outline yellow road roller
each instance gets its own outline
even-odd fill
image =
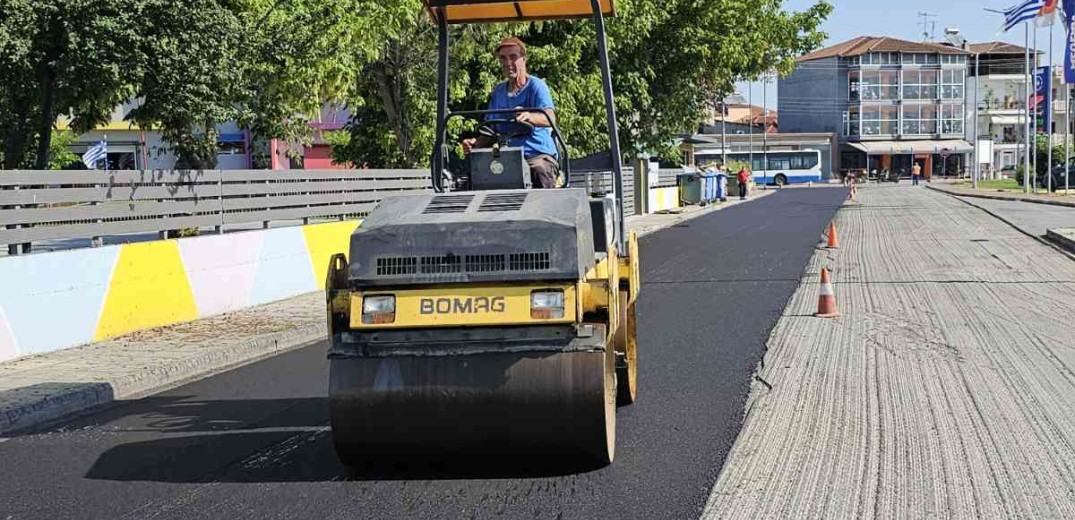
[[[437,140],[432,159],[432,192],[386,197],[352,234],[348,253],[333,256],[326,284],[330,374],[329,395],[332,438],[337,455],[347,466],[359,466],[372,459],[451,456],[470,453],[551,454],[611,462],[614,456],[616,408],[634,402],[637,390],[637,356],[635,306],[640,284],[637,239],[625,232],[620,160],[603,18],[615,14],[613,0],[425,0],[439,31]],[[510,146],[510,138],[534,129],[491,111],[449,112],[447,107],[448,25],[458,23],[522,21],[590,17],[596,25],[610,140],[614,193],[599,194],[571,184],[567,147],[552,117],[552,134],[563,159],[565,186],[555,189],[532,189],[529,169],[521,148]],[[447,123],[452,117],[476,118],[489,146],[472,150],[463,170],[449,162]],[[519,106],[511,112],[541,110]]]

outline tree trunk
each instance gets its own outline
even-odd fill
[[[17,168],[25,152],[26,143],[28,139],[30,122],[28,121],[29,103],[22,101],[16,103],[14,109],[14,122],[9,132],[4,141],[4,154],[3,169],[13,169]]]
[[[52,131],[55,118],[54,111],[54,105],[56,85],[56,70],[50,63],[44,63],[41,67],[40,82],[42,93],[42,112],[40,121],[38,146],[35,164],[35,169],[42,170],[48,169]]]
[[[377,90],[385,109],[388,125],[395,135],[400,150],[408,166],[413,167],[415,162],[409,130],[406,126],[403,104],[405,100],[401,79],[388,71],[384,63],[380,63],[371,68],[377,86]]]

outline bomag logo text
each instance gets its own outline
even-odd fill
[[[440,314],[467,314],[490,313],[503,313],[506,309],[505,297],[467,297],[465,298],[421,298],[420,303],[420,311],[421,315]]]

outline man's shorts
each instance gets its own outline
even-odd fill
[[[533,188],[556,188],[563,185],[563,179],[561,179],[559,165],[555,158],[546,154],[539,154],[526,159],[530,167]]]

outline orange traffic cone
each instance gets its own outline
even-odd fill
[[[833,249],[835,248],[839,248],[838,238],[834,222],[831,221],[830,224],[827,235],[828,235],[827,248]]]
[[[818,310],[814,316],[827,318],[840,316],[836,308],[836,301],[829,274],[827,268],[822,267],[821,274],[821,281],[819,293]]]

